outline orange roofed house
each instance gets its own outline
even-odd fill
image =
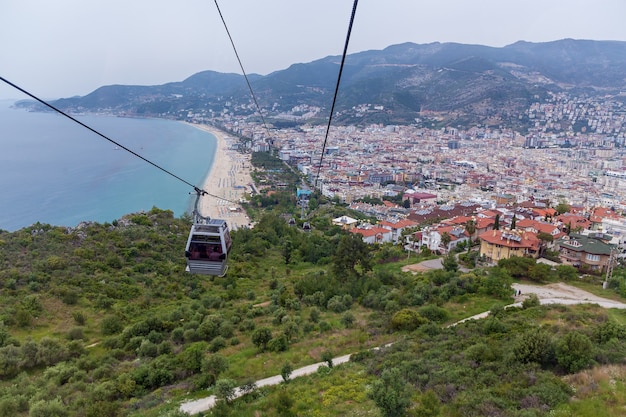
[[[394,223],[387,221],[381,221],[380,224],[381,227],[391,230],[392,234],[391,240],[395,243],[397,243],[401,236],[403,230],[416,227],[418,223],[407,219],[403,219]]]
[[[501,259],[507,259],[513,256],[529,256],[536,258],[539,251],[539,242],[535,234],[516,230],[491,230],[478,235],[481,242],[480,255],[483,256],[490,262],[496,263]]]
[[[348,231],[352,233],[361,235],[364,242],[370,244],[392,242],[392,231],[388,229],[380,227],[372,226],[373,227],[361,228],[353,228]]]

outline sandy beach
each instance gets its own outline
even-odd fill
[[[246,194],[250,194],[252,179],[250,175],[251,166],[250,161],[250,155],[241,153],[231,149],[231,145],[235,144],[236,140],[225,133],[210,126],[198,124],[189,125],[213,134],[217,139],[217,149],[212,167],[202,187],[206,191],[211,195],[202,198],[199,205],[200,212],[204,216],[226,220],[230,229],[235,230],[243,226],[249,226],[249,219],[239,202]]]

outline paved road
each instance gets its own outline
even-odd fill
[[[537,295],[542,304],[563,304],[567,305],[592,303],[597,304],[605,308],[611,308],[626,309],[626,304],[621,302],[603,298],[569,285],[561,283],[547,285],[545,286],[522,284],[516,284],[511,285],[515,289],[521,291],[521,295],[517,297],[517,302],[505,307],[521,306],[524,299],[533,293]],[[208,410],[215,405],[216,399],[214,395],[197,400],[185,402],[181,404],[180,411],[190,414],[197,414]],[[294,378],[315,373],[320,366],[326,366],[326,362],[320,362],[297,369],[292,372],[291,378]],[[256,381],[257,388],[258,387],[280,384],[283,380],[281,375],[276,375],[271,377]],[[485,318],[489,315],[489,311],[487,311],[462,320],[452,325],[453,326],[468,320]],[[351,355],[349,354],[332,359],[334,365],[336,365],[348,362]],[[235,394],[235,399],[246,393],[237,388]]]

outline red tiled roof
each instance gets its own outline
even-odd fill
[[[557,220],[565,225],[571,226],[572,228],[581,227],[585,230],[591,226],[591,221],[582,216],[566,213],[557,217]]]
[[[418,223],[407,219],[403,219],[394,223],[385,220],[378,223],[381,225],[392,229],[396,229],[412,227],[418,226]]]
[[[440,226],[435,229],[441,236],[444,233],[448,233],[451,239],[451,241],[454,241],[458,239],[452,232],[453,230],[458,229],[458,226]],[[462,236],[469,236],[465,230],[463,230],[462,234],[464,235]]]
[[[495,222],[493,218],[477,218],[476,221],[476,225],[477,229],[484,229],[494,225]]]
[[[375,236],[378,234],[388,234],[392,232],[388,229],[383,228],[379,227],[371,227],[373,228],[366,229],[354,228],[349,231],[352,233],[356,233],[360,234],[365,237],[368,237]]]
[[[620,216],[618,215],[612,210],[608,208],[602,207],[598,207],[593,211],[593,216],[597,216],[600,220],[595,220],[595,219],[592,221],[600,221],[604,218],[619,218]]]
[[[532,219],[521,219],[516,221],[516,227],[523,228],[534,227],[536,221]]]
[[[511,239],[507,239],[506,235],[515,235],[511,232],[505,232],[501,230],[492,230],[482,233],[479,238],[491,244],[496,244],[511,248],[534,248],[538,246],[536,237],[534,234],[527,232],[517,234],[521,238],[519,241]]]
[[[448,220],[447,222],[458,225],[465,225],[468,221],[472,220],[472,217],[470,216],[457,216],[453,218]]]
[[[559,231],[555,234],[555,230],[559,230],[558,226],[553,224],[531,219],[521,219],[516,224],[517,229],[529,229],[531,228],[535,230],[539,233],[540,232],[546,233],[552,235],[555,239],[561,236],[563,233]]]
[[[553,216],[557,213],[555,209],[551,208],[533,208],[532,210],[534,215],[537,216],[545,217],[546,215],[549,216]]]
[[[418,226],[418,223],[407,219],[403,219],[399,221],[395,224],[396,229],[397,228],[405,228]]]

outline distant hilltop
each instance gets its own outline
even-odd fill
[[[453,43],[414,44],[406,43],[375,50],[352,54],[347,57],[337,105],[338,115],[334,120],[339,124],[377,123],[390,124],[408,124],[425,115],[437,115],[455,126],[483,123],[494,118],[510,128],[523,127],[525,122],[520,116],[533,101],[539,101],[562,92],[583,96],[618,95],[626,90],[626,42],[563,39],[558,41],[542,43],[518,42],[501,48]],[[255,111],[243,75],[203,71],[181,81],[155,86],[135,86],[115,85],[101,87],[85,96],[57,100],[54,104],[63,109],[82,112],[105,112],[148,117],[212,119],[226,113],[233,116],[255,115]],[[297,64],[265,76],[249,75],[255,94],[269,121],[277,126],[294,124],[322,122],[327,119],[338,71],[340,56],[331,56],[308,63]]]

